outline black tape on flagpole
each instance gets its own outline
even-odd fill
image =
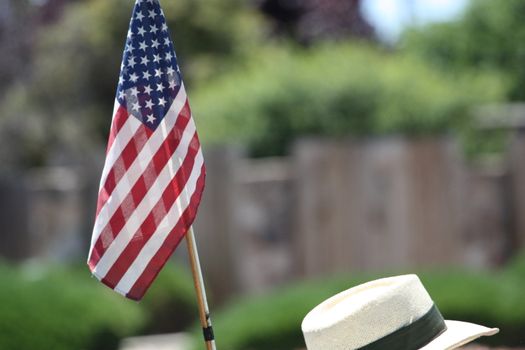
[[[210,327],[203,328],[203,333],[205,341],[210,342],[208,341],[212,341],[216,338],[214,338],[214,334],[212,326],[208,326]]]

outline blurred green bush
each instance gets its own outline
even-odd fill
[[[0,88],[0,145],[18,145],[7,152],[0,146],[0,158],[5,166],[22,168],[45,165],[55,152],[69,152],[71,157],[81,159],[99,144],[105,144],[109,130],[115,94],[126,36],[134,2],[127,0],[93,0],[89,1],[69,1],[58,21],[49,25],[36,27],[28,13],[19,20],[29,30],[27,36],[12,40],[31,43],[22,57],[13,57],[9,47],[0,46],[6,57],[17,62],[25,62],[25,66],[18,80]],[[180,0],[162,2],[185,79],[185,83],[189,86],[223,73],[233,66],[241,64],[250,51],[262,44],[266,26],[262,18],[250,4],[242,0]],[[31,1],[17,1],[13,3],[30,13]],[[9,76],[12,68],[9,63],[0,68],[0,76]]]
[[[424,61],[400,54],[394,54],[355,43],[319,46],[306,50],[265,49],[256,53],[249,68],[243,68],[194,91],[192,102],[201,137],[207,142],[222,142],[230,140],[249,144],[254,156],[280,155],[286,153],[289,142],[299,135],[322,135],[335,136],[398,133],[413,135],[444,133],[453,130],[462,131],[470,126],[469,111],[477,104],[501,100],[506,85],[499,76],[487,73],[478,75],[466,74],[448,75],[430,68]]]
[[[19,349],[23,350],[38,349],[68,350],[73,349],[115,349],[119,338],[137,331],[143,324],[144,312],[138,305],[119,301],[117,296],[112,295],[96,286],[96,281],[84,278],[68,270],[60,268],[46,268],[34,265],[23,268],[14,268],[4,265],[0,266],[0,300],[0,349]],[[89,275],[88,271],[83,271],[83,275]]]
[[[301,322],[308,311],[330,296],[356,285],[373,279],[396,274],[358,274],[332,279],[299,283],[263,296],[238,300],[213,316],[218,348],[233,350],[284,350],[304,348],[304,342],[301,330]],[[509,346],[522,344],[525,330],[525,255],[517,260],[501,273],[475,272],[457,269],[418,273],[424,284],[446,318],[473,322],[501,328],[501,332],[497,336],[480,339],[488,344]],[[196,344],[201,336],[195,333]]]
[[[481,0],[471,1],[465,14],[456,21],[437,23],[421,27],[415,27],[405,33],[400,45],[402,51],[414,53],[435,67],[443,71],[454,72],[463,72],[498,71],[506,75],[509,81],[507,95],[511,100],[520,101],[525,100],[525,67],[523,63],[525,56],[525,23],[522,16],[525,11],[525,0],[509,0],[505,1]]]
[[[91,277],[86,267],[64,267],[32,264],[18,268],[0,263],[0,349],[38,350],[115,350],[122,337],[147,333],[179,331],[195,320],[197,314],[192,287],[191,277],[172,267],[164,269],[141,303],[130,301],[110,290]]]
[[[198,308],[192,278],[189,272],[180,269],[169,263],[163,269],[142,300],[139,304],[144,310],[146,314],[145,324],[140,333],[153,334],[166,333],[182,331],[192,324],[198,317]]]

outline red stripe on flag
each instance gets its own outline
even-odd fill
[[[199,149],[190,147],[182,165],[175,176],[165,189],[161,197],[149,214],[140,227],[135,233],[124,250],[101,281],[112,288],[118,284],[120,280],[135,260],[144,246],[149,240],[155,232],[159,224],[173,205],[186,185],[187,181],[195,162],[195,157]],[[198,141],[196,132],[193,139]]]
[[[152,158],[150,162],[124,199],[100,234],[94,246],[89,262],[89,266],[94,269],[98,262],[105,252],[107,248],[124,227],[127,217],[131,216],[136,208],[141,202],[149,189],[153,184],[164,167],[177,148],[182,137],[182,132],[180,131],[185,129],[191,117],[191,112],[187,100],[184,107],[181,111],[176,121],[175,125],[155,154]],[[123,214],[123,208],[126,210]]]
[[[137,130],[133,136],[124,148],[107,175],[106,180],[100,191],[97,204],[97,209],[96,214],[97,216],[111,195],[117,184],[129,168],[137,156],[153,133],[153,131],[147,127],[141,126]]]
[[[89,266],[92,272],[93,271],[97,263],[100,259],[105,251],[105,247],[109,246],[113,240],[113,237],[109,234],[112,232],[119,232],[122,228],[126,222],[126,218],[120,206],[115,212],[112,218],[113,220],[110,224],[110,226],[105,228],[97,241],[96,245],[92,249],[88,263]]]
[[[119,104],[119,106],[112,121],[112,125],[111,125],[106,154],[108,153],[117,135],[124,125],[128,119],[129,115],[126,108]]]
[[[199,203],[201,199],[205,181],[205,166],[203,165],[201,169],[201,174],[197,182],[196,189],[190,200],[190,204],[186,209],[177,223],[153,258],[149,262],[145,269],[126,296],[127,297],[134,300],[140,300],[146,292],[149,287],[169,258],[193,223]]]

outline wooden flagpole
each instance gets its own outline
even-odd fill
[[[216,350],[214,335],[211,322],[209,309],[203,279],[196,243],[193,227],[190,227],[186,235],[187,246],[191,268],[199,307],[199,315],[207,350]]]

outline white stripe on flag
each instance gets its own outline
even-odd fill
[[[130,116],[115,137],[114,141],[107,153],[105,164],[103,170],[99,187],[99,192],[103,187],[107,179],[109,172],[113,167],[116,161],[120,156],[123,150],[128,143],[135,134],[138,128],[142,126],[141,122],[135,118]]]
[[[153,235],[145,245],[131,266],[127,270],[115,289],[118,292],[125,295],[130,291],[136,281],[141,275],[150,261],[155,255],[160,248],[171,231],[173,227],[168,220],[174,217],[179,219],[190,203],[191,197],[195,191],[197,182],[201,174],[201,168],[203,164],[203,158],[202,153],[199,149],[189,180],[176,201],[162,221]]]
[[[120,233],[116,232],[112,234],[116,237],[106,250],[94,270],[98,276],[105,276],[132,238],[135,233],[154,207],[161,197],[165,188],[169,185],[182,163],[174,164],[174,160],[169,160],[157,177],[153,187],[149,189],[144,198],[131,215],[127,216],[127,221]],[[189,145],[195,134],[195,124],[191,118],[184,132],[180,143],[175,152],[177,158],[184,159],[189,149]],[[148,159],[152,159],[150,155]]]

